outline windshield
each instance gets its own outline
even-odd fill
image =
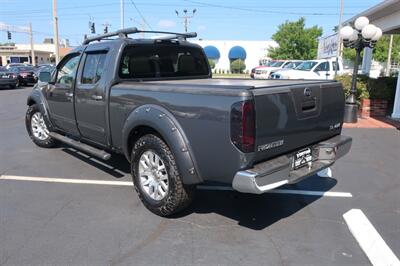
[[[312,61],[307,61],[303,62],[298,66],[294,69],[299,70],[308,71],[312,69],[317,63],[318,62]]]
[[[287,64],[282,68],[294,69],[295,68],[301,64],[301,62],[291,62]]]
[[[126,47],[121,58],[119,73],[120,77],[128,79],[147,78],[170,77],[182,77],[205,76],[209,76],[209,70],[206,59],[201,49],[195,47],[173,44],[169,43],[165,44],[161,43],[162,44],[147,44],[131,46]]]
[[[274,63],[269,66],[273,67],[279,67],[283,65],[284,61],[275,61]]]
[[[264,64],[264,66],[268,66],[268,67],[275,63],[277,61],[269,61],[269,62]]]
[[[17,71],[32,71],[35,69],[32,67],[15,67],[19,70]]]

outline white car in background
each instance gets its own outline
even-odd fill
[[[272,79],[326,79],[330,80],[334,79],[335,74],[336,70],[336,66],[338,66],[337,73],[338,75],[343,74],[343,64],[341,59],[337,63],[335,58],[330,59],[324,59],[304,61],[298,66],[294,69],[284,69],[274,72],[271,76]]]
[[[296,67],[301,64],[302,61],[298,60],[276,60],[278,61],[273,61],[270,65],[262,67],[256,68],[254,74],[254,79],[267,79],[269,78],[271,73],[278,70],[283,69],[292,69]]]

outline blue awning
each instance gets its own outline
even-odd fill
[[[230,49],[228,56],[230,60],[234,60],[238,59],[245,60],[246,58],[246,52],[244,48],[240,46],[235,46]]]
[[[207,46],[203,48],[206,55],[208,59],[219,59],[220,57],[220,53],[218,49],[214,46]]]

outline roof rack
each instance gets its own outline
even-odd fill
[[[96,41],[100,41],[110,37],[118,36],[120,38],[127,38],[128,34],[145,33],[150,33],[167,34],[164,36],[160,36],[152,37],[151,39],[169,40],[176,39],[181,40],[185,40],[188,38],[193,38],[197,37],[197,32],[181,33],[172,32],[158,31],[145,31],[139,30],[135,27],[130,27],[132,28],[127,28],[108,33],[86,38],[83,42],[84,45],[88,44],[91,42]]]

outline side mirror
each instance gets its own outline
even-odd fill
[[[43,71],[39,73],[39,81],[42,82],[49,83],[51,79],[51,74],[52,73]]]

